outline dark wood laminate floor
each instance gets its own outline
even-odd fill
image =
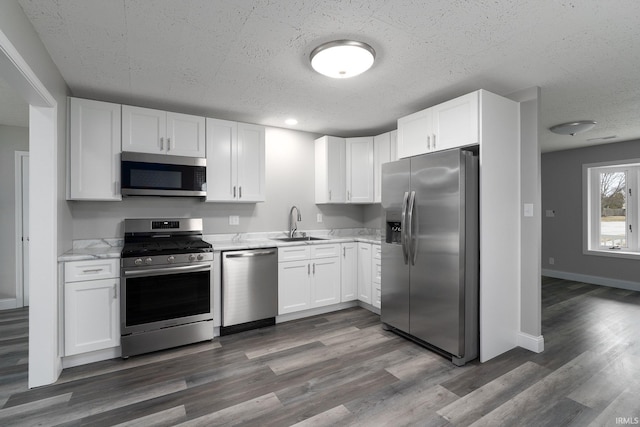
[[[82,425],[161,426],[182,425],[331,426],[342,425],[387,426],[467,426],[612,426],[637,423],[640,411],[640,293],[548,278],[542,279],[544,352],[537,354],[518,348],[484,364],[475,362],[459,369],[443,358],[380,328],[379,317],[363,309],[355,308],[225,337],[209,342],[122,360],[112,360],[64,370],[57,384],[27,391],[27,310],[0,311],[0,425]]]

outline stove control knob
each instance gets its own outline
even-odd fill
[[[151,264],[153,262],[152,258],[148,257],[143,261],[148,265]]]
[[[141,265],[143,262],[144,261],[140,258],[136,258],[138,259],[135,259],[134,264],[137,266]]]
[[[205,257],[201,254],[198,254],[197,257],[198,260],[201,260]]]
[[[167,258],[167,262],[169,263],[173,263],[175,261],[175,257],[174,256],[170,256]]]
[[[194,254],[190,254],[188,258],[190,262],[191,261],[195,261],[196,257]]]

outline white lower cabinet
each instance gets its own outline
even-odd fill
[[[339,303],[341,299],[340,291],[341,287],[340,252],[340,244],[323,244],[319,245],[282,247],[278,249],[279,254],[278,273],[278,315]]]
[[[358,262],[357,243],[353,242],[351,243],[344,243],[341,245],[342,249],[341,270],[341,301],[343,302],[357,300],[358,298],[357,286],[358,268]]]
[[[68,356],[120,346],[119,312],[119,293],[120,281],[119,277],[101,278],[105,275],[114,274],[109,272],[117,272],[117,260],[110,260],[69,262],[65,264],[64,309],[64,340],[65,356]],[[80,280],[81,275],[67,274],[73,271],[79,271],[84,272],[84,277]],[[95,276],[95,280],[88,280],[91,275]]]
[[[381,245],[373,244],[372,247],[372,280],[372,305],[377,308],[381,308]]]
[[[357,280],[358,300],[372,305],[372,244],[368,243],[358,242],[358,264]]]

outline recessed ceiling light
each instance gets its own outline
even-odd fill
[[[294,118],[289,118],[285,120],[285,124],[290,125],[288,126],[293,126],[298,124],[298,121]]]
[[[368,44],[362,42],[349,40],[338,40],[322,44],[314,49],[310,55],[311,66],[319,73],[332,78],[349,78],[361,74],[370,68],[373,64],[375,57],[375,50]]]
[[[584,121],[578,121],[560,124],[551,127],[549,130],[557,134],[574,136],[575,134],[585,132],[591,130],[596,124],[596,122],[591,120],[586,120]]]

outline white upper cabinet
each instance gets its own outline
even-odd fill
[[[381,203],[381,165],[388,162],[397,160],[397,145],[396,141],[397,137],[397,131],[392,131],[374,137],[374,203]]]
[[[398,119],[398,138],[397,143],[398,157],[402,158],[430,152],[471,145],[479,143],[479,92],[477,91]]]
[[[206,123],[207,133],[206,137],[207,167],[207,194],[206,201],[219,202],[261,202],[265,200],[265,127],[229,121],[207,118]]]
[[[346,138],[346,175],[347,183],[346,190],[347,194],[346,203],[372,203],[374,200],[374,177],[373,158],[374,148],[373,137],[359,137],[355,138]]]
[[[344,138],[329,136],[324,136],[315,140],[315,203],[319,204],[334,203],[344,203],[346,200],[346,166],[345,161],[346,151]]]
[[[164,154],[195,157],[205,157],[205,119],[201,117],[146,108],[122,105],[122,151],[158,154]]]
[[[467,146],[479,143],[479,93],[476,91],[432,107],[433,115],[433,132],[432,151],[449,149],[450,148]]]
[[[69,98],[69,158],[67,196],[67,200],[121,200],[120,187],[121,119],[121,105],[111,103],[75,98]]]

